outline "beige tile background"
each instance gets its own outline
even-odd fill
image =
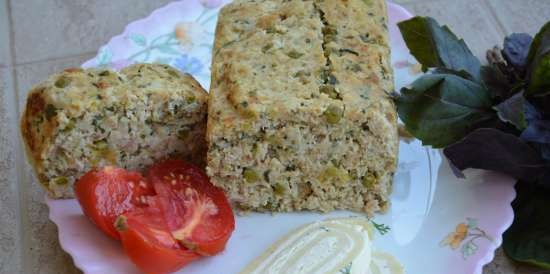
[[[57,273],[61,274],[80,273],[74,266],[70,257],[58,247],[56,226],[49,222],[47,209],[42,203],[43,193],[37,186],[20,148],[17,122],[27,90],[48,75],[69,66],[77,66],[94,55],[96,50],[113,36],[122,32],[125,25],[135,20],[146,16],[155,9],[166,4],[169,0],[97,0],[93,1],[79,0],[0,0],[0,221],[0,273]],[[448,25],[471,46],[476,55],[484,56],[484,50],[502,42],[504,36],[512,32],[536,32],[541,25],[550,19],[550,0],[396,0],[415,14],[431,16]],[[512,263],[499,250],[494,261],[484,269],[484,274],[529,274],[550,273]]]

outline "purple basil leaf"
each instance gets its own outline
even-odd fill
[[[543,144],[535,143],[531,143],[540,153],[543,159],[550,161],[550,144]]]
[[[505,253],[511,258],[517,261],[540,267],[547,268],[550,264],[550,218],[548,218],[548,210],[550,207],[550,191],[546,187],[531,183],[519,182],[515,186],[517,195],[512,205],[515,214],[513,223],[509,229],[503,234],[503,248]],[[547,273],[547,271],[541,271],[541,273]]]
[[[481,75],[485,85],[488,87],[492,94],[493,99],[497,102],[500,102],[512,96],[523,89],[526,85],[522,75],[516,71],[513,67],[508,64],[502,54],[502,50],[497,47],[487,51],[486,55],[488,66],[483,66],[481,70]]]
[[[450,159],[448,159],[448,163],[451,170],[455,176],[456,177],[461,179],[465,179],[466,177],[462,170],[455,166]]]
[[[523,92],[520,92],[509,98],[493,108],[497,111],[498,117],[503,121],[513,124],[518,130],[522,130],[526,128],[527,124],[525,113],[525,107],[526,101],[523,95]]]
[[[493,128],[481,128],[472,132],[460,141],[445,148],[444,153],[449,160],[460,170],[471,168],[489,170],[505,173],[515,178],[527,181],[536,181],[545,172],[548,167],[537,151],[515,135],[502,132]]]
[[[531,122],[527,128],[525,129],[521,135],[522,139],[529,142],[542,143],[550,143],[550,121],[546,120],[537,120]]]
[[[540,148],[541,152],[541,156],[545,159],[550,161],[550,145],[546,144]],[[548,177],[550,180],[550,173],[549,176]],[[550,172],[546,172],[549,173]]]
[[[535,143],[535,147],[539,149],[542,156],[545,160],[550,160],[550,121],[546,120],[536,120],[531,122],[530,122],[528,127],[522,132],[521,137],[524,140],[528,142]]]
[[[546,95],[546,96],[535,97],[529,98],[529,102],[533,105],[533,108],[539,113],[537,114],[541,117],[535,119],[550,119],[550,95]]]
[[[537,183],[539,183],[537,184],[544,187],[549,190],[550,190],[550,169],[549,169],[540,177]]]
[[[527,57],[529,53],[529,49],[533,39],[531,35],[524,33],[514,33],[505,38],[504,43],[504,47],[502,51],[502,55],[506,60],[515,70],[521,74],[525,71],[526,66],[527,62]]]
[[[534,105],[530,102],[526,100],[525,102],[524,109],[525,117],[527,122],[530,123],[537,120],[541,120],[543,117],[543,116],[536,107],[535,105]]]

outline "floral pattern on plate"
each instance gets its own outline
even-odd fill
[[[442,246],[449,246],[451,249],[456,250],[460,247],[460,251],[464,259],[468,259],[468,258],[476,253],[478,249],[478,243],[475,242],[478,240],[486,240],[491,243],[493,242],[492,238],[483,230],[479,228],[477,224],[479,222],[475,219],[471,218],[467,218],[467,222],[460,223],[456,226],[455,231],[450,233],[445,238],[440,244]]]
[[[171,65],[183,72],[191,74],[207,89],[209,84],[211,53],[214,37],[214,27],[216,23],[219,9],[226,1],[216,0],[200,0],[193,11],[194,16],[183,17],[169,24],[168,31],[158,34],[147,29],[127,31],[120,37],[128,47],[124,48],[110,46],[112,42],[100,48],[96,57],[82,66],[86,67],[109,67],[118,70],[135,63],[159,63]]]

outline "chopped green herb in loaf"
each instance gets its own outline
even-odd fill
[[[215,40],[207,131],[208,153],[207,171],[213,183],[225,189],[231,199],[243,209],[274,211],[351,209],[371,214],[388,208],[388,198],[397,161],[398,140],[396,111],[389,94],[393,87],[385,1],[337,0],[296,1],[276,0],[253,1],[237,0],[223,8],[219,17]]]
[[[199,163],[204,162],[206,147],[205,140],[205,131],[208,95],[190,75],[184,74],[169,66],[156,64],[137,64],[126,68],[119,72],[107,69],[69,69],[50,77],[45,81],[32,88],[28,95],[26,108],[21,120],[21,130],[29,159],[35,170],[38,179],[54,198],[73,198],[73,185],[76,179],[92,168],[110,165],[131,169],[140,169],[160,159],[170,156],[180,157]]]

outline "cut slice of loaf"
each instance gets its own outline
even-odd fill
[[[388,36],[385,0],[351,0],[299,1],[275,0],[255,1],[237,0],[222,9],[217,26],[214,50],[207,133],[209,149],[207,170],[214,184],[224,188],[232,200],[245,209],[276,211],[348,209],[370,213],[387,209],[392,179],[397,163],[398,140],[395,108],[389,94],[393,89],[393,83]]]
[[[76,179],[92,168],[110,165],[131,169],[140,169],[159,159],[171,156],[181,157],[200,163],[204,161],[206,148],[205,141],[205,132],[207,108],[207,94],[192,77],[166,65],[150,64],[137,64],[124,69],[119,72],[107,69],[72,69],[53,75],[43,82],[32,88],[27,99],[26,108],[21,120],[21,130],[29,159],[35,170],[38,179],[54,198],[66,198],[73,197],[73,185]]]

